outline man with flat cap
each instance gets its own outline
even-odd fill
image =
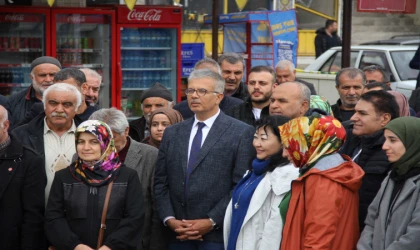
[[[154,85],[143,93],[140,100],[142,104],[143,116],[129,123],[129,136],[136,141],[140,142],[146,137],[150,135],[149,129],[147,124],[151,113],[156,109],[161,108],[173,108],[173,101],[172,94],[169,90],[159,83],[155,83]]]
[[[59,61],[52,57],[47,56],[43,56],[35,59],[31,64],[31,71],[30,76],[32,83],[27,89],[12,95],[8,99],[8,100],[12,115],[12,120],[13,124],[17,124],[25,118],[25,114],[29,111],[34,103],[42,102],[42,97],[43,93],[47,88],[53,84],[54,77],[57,72],[61,70],[61,65]]]

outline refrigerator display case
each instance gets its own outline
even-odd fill
[[[116,49],[113,41],[114,39],[115,11],[108,9],[80,9],[56,9],[52,10],[52,26],[53,34],[52,49],[53,47],[52,55],[58,59],[64,68],[72,67],[93,69],[102,76],[102,84],[99,96],[99,106],[102,108],[108,108],[114,104],[117,97],[112,89],[116,87],[112,85],[116,70],[115,62],[112,58]]]
[[[118,65],[117,80],[117,91],[119,98],[116,102],[130,120],[139,118],[142,114],[140,99],[143,92],[155,83],[159,82],[171,91],[174,100],[180,99],[180,78],[181,68],[180,47],[181,27],[182,13],[180,7],[136,6],[131,12],[124,6],[118,8],[117,19],[118,23],[117,28],[117,49],[118,47],[117,56]]]
[[[0,94],[6,96],[25,89],[31,84],[30,71],[30,64],[35,58],[49,54],[50,40],[44,38],[50,36],[50,13],[49,9],[37,8],[28,9],[12,7],[5,7],[0,10]]]

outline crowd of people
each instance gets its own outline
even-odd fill
[[[158,82],[144,92],[141,98],[143,117],[129,122],[122,111],[114,108],[98,109],[101,77],[91,69],[62,68],[55,58],[43,56],[34,60],[31,65],[32,86],[7,98],[0,99],[0,249],[143,250],[258,250],[332,249],[349,250],[416,249],[420,243],[419,213],[420,165],[420,121],[404,95],[390,89],[389,74],[379,66],[373,65],[363,69],[343,68],[336,74],[336,89],[340,97],[334,105],[317,95],[313,85],[297,78],[294,63],[284,60],[273,66],[256,66],[250,69],[244,83],[245,61],[239,54],[225,53],[218,62],[208,58],[198,61],[188,80],[187,99],[175,105],[171,92]]]

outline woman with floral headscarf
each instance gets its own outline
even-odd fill
[[[75,132],[77,159],[66,169],[56,172],[52,186],[46,210],[46,234],[51,245],[57,249],[64,249],[87,250],[96,249],[99,232],[101,225],[101,217],[108,185],[113,182],[105,224],[106,228],[102,246],[98,250],[119,249],[131,249],[135,250],[140,242],[141,232],[144,217],[143,200],[139,178],[135,170],[129,169],[121,164],[115,147],[112,133],[107,124],[97,120],[89,120],[80,124]]]
[[[284,225],[282,237],[281,250],[321,249],[342,250],[354,250],[359,236],[358,213],[358,190],[361,184],[363,170],[348,157],[336,153],[344,142],[346,134],[345,130],[339,121],[329,116],[314,115],[309,117],[300,117],[289,122],[280,127],[281,138],[284,145],[283,156],[288,158],[300,170],[300,177],[292,182],[291,191],[280,203],[280,212]]]

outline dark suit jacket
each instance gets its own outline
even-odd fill
[[[145,217],[142,232],[141,247],[138,249],[147,250],[154,250],[167,249],[167,245],[163,236],[164,226],[158,218],[153,197],[153,180],[157,157],[158,149],[153,147],[136,141],[130,138],[130,144],[127,155],[124,162],[125,165],[135,170],[138,174],[142,188],[144,200]]]
[[[220,101],[219,107],[221,111],[226,112],[233,107],[242,103],[244,102],[240,99],[234,97],[228,96],[224,96],[224,97],[221,102]],[[180,112],[184,119],[185,120],[194,117],[194,112],[189,108],[188,101],[184,100],[174,106],[173,109],[174,109]]]
[[[196,164],[193,168],[189,180],[188,195],[185,194],[185,177],[187,168],[189,139],[194,119],[189,119],[185,121],[171,126],[166,129],[160,146],[155,176],[154,192],[158,213],[161,220],[173,215],[176,219],[187,219],[192,220],[197,219],[212,218],[217,225],[215,229],[203,236],[203,240],[223,243],[222,227],[226,208],[231,198],[231,191],[243,176],[256,154],[252,144],[254,128],[242,122],[227,116],[221,111],[209,132],[200,151]],[[176,235],[172,231],[170,240],[175,240]]]
[[[44,245],[44,209],[46,177],[42,158],[38,156],[35,151],[22,145],[18,139],[12,135],[11,142],[6,151],[0,158],[0,249],[9,249],[13,250],[22,249],[41,249]]]

